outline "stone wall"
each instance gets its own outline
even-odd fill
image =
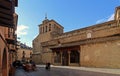
[[[53,20],[51,20],[45,19],[41,25],[39,25],[41,31],[42,30],[44,26],[44,28],[49,27],[49,25],[53,25],[51,28],[52,32],[47,29],[47,31],[40,32],[40,34],[34,39],[33,44],[34,44],[33,47],[35,52],[40,52],[41,54],[41,61],[44,63],[48,62],[52,62],[52,54],[50,50],[50,48],[57,48],[66,47],[65,45],[69,45],[67,47],[79,45],[80,45],[81,50],[80,61],[81,66],[85,66],[102,67],[109,67],[120,68],[120,60],[119,62],[120,56],[118,55],[120,55],[119,51],[120,47],[120,42],[119,38],[120,34],[120,27],[117,23],[118,19],[116,19],[116,11],[115,13],[115,20],[110,21],[98,24],[97,24],[83,28],[75,30],[69,32],[63,33],[63,27],[57,25],[60,25]],[[56,28],[55,26],[56,24]]]
[[[97,27],[93,29],[90,29],[86,30],[88,29],[81,31],[83,30],[81,30],[77,32],[71,33],[61,36],[60,37],[59,39],[61,43],[64,43],[77,41],[82,40],[89,38],[95,38],[109,36],[116,34],[119,34],[120,33],[119,29],[120,31],[120,27],[114,26],[107,26],[105,27],[106,26],[101,27],[99,27],[101,28]],[[91,33],[91,37],[87,37],[88,33]]]
[[[8,65],[10,64],[8,60],[9,60],[8,57],[9,54],[7,44],[5,40],[4,35],[1,31],[2,29],[0,31],[0,76],[2,76],[2,73],[5,73],[6,76],[8,76],[10,66]],[[3,62],[3,60],[4,60],[4,61]]]
[[[120,34],[120,30],[119,32],[120,28],[120,27],[115,25],[117,24],[113,21],[105,23],[100,26],[101,25],[97,26],[99,25],[89,27],[74,31],[66,33],[63,34],[63,35],[56,37],[52,40],[47,42],[45,42],[42,44],[43,46],[54,45],[58,44],[58,41],[62,44],[73,42],[74,42],[87,39],[92,38],[98,38],[110,36],[118,34]]]
[[[41,60],[41,54],[40,53],[38,54],[33,54],[32,56],[32,60],[37,64],[42,64],[42,60],[41,62],[42,58]]]
[[[41,49],[40,45],[41,46],[39,39],[39,36],[37,36],[37,38],[33,40],[33,53],[41,52],[40,49]]]
[[[42,61],[44,64],[48,62],[52,63],[52,53],[50,52],[46,52],[42,54]]]
[[[106,68],[104,67],[115,68],[120,68],[120,64],[119,66],[120,62],[120,59],[119,61],[120,57],[120,40],[115,40],[117,41],[111,41],[102,43],[90,44],[85,45],[81,45],[81,48],[80,61],[81,66],[97,67],[102,67]]]
[[[87,27],[82,29],[76,30],[70,32],[64,33],[60,36],[56,37],[52,40],[45,42],[44,41],[41,45],[45,47],[51,46],[55,46],[59,44],[61,44],[61,46],[64,44],[68,44],[78,42],[84,41],[83,40],[87,42],[88,41],[94,40],[96,39],[100,40],[100,42],[98,41],[99,42],[90,43],[89,41],[89,44],[82,44],[82,45],[80,44],[81,51],[80,60],[80,64],[81,66],[98,67],[103,67],[116,68],[120,68],[120,60],[119,62],[120,56],[119,57],[120,53],[119,51],[120,47],[120,40],[118,39],[112,39],[112,37],[118,36],[119,38],[120,32],[120,27],[116,25],[115,21],[111,21],[109,22],[105,22],[107,23],[100,24],[93,26]],[[43,59],[44,61],[42,62],[46,62],[47,57],[49,57],[47,53],[45,54],[47,55],[43,54]],[[104,38],[108,38],[111,37],[111,40],[105,40],[101,42],[100,38],[101,39]]]
[[[48,32],[44,34],[39,34],[39,41],[41,42],[45,42],[51,40],[51,36],[50,32]]]

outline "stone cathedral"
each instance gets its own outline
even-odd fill
[[[65,32],[63,31],[64,27],[54,20],[50,20],[46,18],[43,20],[42,24],[39,25],[39,33],[37,37],[33,40],[33,60],[38,64],[43,64],[47,62],[49,62],[54,65],[67,66],[73,66],[92,67],[101,67],[116,68],[120,68],[120,6],[118,7],[116,7],[115,12],[114,20],[113,20],[106,22],[89,26],[89,27],[82,28],[68,32]]]

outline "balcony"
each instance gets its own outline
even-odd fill
[[[17,49],[21,48],[20,47],[20,41],[17,41]]]
[[[9,44],[9,50],[12,51],[16,51],[16,45],[12,44]]]
[[[16,40],[17,36],[12,34],[11,32],[10,34],[6,34],[5,37],[6,39],[9,44],[15,44],[16,42]]]

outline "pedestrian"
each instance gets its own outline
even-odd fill
[[[46,70],[50,70],[50,65],[51,65],[49,61],[47,64],[46,62],[46,68],[45,66]]]

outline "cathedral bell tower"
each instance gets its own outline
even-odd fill
[[[58,23],[54,20],[53,19],[51,20],[47,19],[47,15],[46,14],[45,18],[39,26],[39,38],[40,40],[38,41],[43,42],[50,41],[51,40],[55,37],[62,34],[63,32],[64,27],[63,27]]]
[[[116,7],[115,15],[115,19],[117,22],[117,26],[120,26],[120,6]]]

